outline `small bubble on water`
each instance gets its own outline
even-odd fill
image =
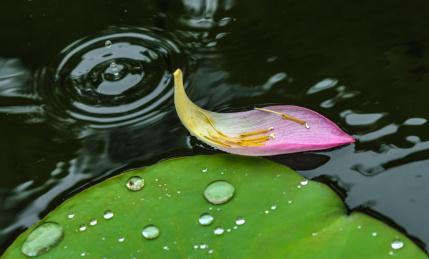
[[[126,188],[131,191],[140,191],[144,186],[144,179],[138,176],[133,176],[128,179],[126,183]]]
[[[396,250],[400,249],[404,247],[404,243],[400,240],[394,240],[390,245],[392,249]]]
[[[112,42],[110,40],[106,40],[105,42],[105,46],[106,48],[110,48],[112,46]]]
[[[88,228],[87,227],[86,225],[82,225],[79,227],[79,231],[83,232],[84,231]]]
[[[224,233],[224,229],[221,227],[216,227],[213,232],[215,235],[222,235]]]
[[[234,186],[229,183],[229,182],[221,180],[219,180],[211,183],[207,186],[204,192],[204,196],[206,200],[213,204],[222,204],[227,202],[234,196],[235,190]]]
[[[242,217],[237,217],[236,221],[235,219],[235,224],[238,225],[242,225],[246,223],[246,220]]]
[[[309,182],[309,180],[308,179],[305,179],[301,180],[300,184],[303,186],[307,185]]]
[[[113,218],[114,214],[112,211],[108,210],[106,210],[103,215],[104,220],[105,219],[109,219]]]
[[[119,242],[121,243],[125,241],[125,237],[119,237],[118,239],[118,243]]]
[[[159,228],[152,224],[144,227],[142,231],[142,236],[146,239],[150,240],[155,239],[160,235],[160,231]]]
[[[207,213],[202,213],[204,214],[201,214],[198,220],[199,224],[204,226],[208,226],[208,225],[212,224],[213,220],[214,222],[214,218],[211,214]]]
[[[73,212],[69,212],[67,216],[68,219],[72,219],[76,216],[75,215]]]
[[[62,226],[57,223],[53,222],[45,222],[33,229],[27,237],[23,244],[21,248],[21,252],[25,255],[29,257],[33,257],[41,255],[47,252],[52,248],[59,244],[63,237],[63,230]]]
[[[96,223],[98,223],[96,219],[91,219],[93,220],[90,220],[89,224],[90,226],[94,226],[98,224]]]

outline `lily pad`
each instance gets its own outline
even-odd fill
[[[124,173],[100,183],[76,195],[51,212],[37,224],[20,235],[4,254],[3,258],[26,258],[22,251],[25,243],[35,239],[34,229],[46,222],[53,222],[62,226],[62,239],[55,243],[55,247],[47,246],[38,257],[43,258],[181,258],[388,258],[394,256],[401,258],[427,258],[426,254],[403,234],[374,218],[359,212],[348,214],[341,199],[327,185],[307,180],[287,167],[259,158],[252,158],[227,155],[215,155],[180,158],[163,161],[153,166]],[[234,187],[232,196],[219,205],[210,204],[204,195],[206,187],[221,179]],[[210,186],[212,195],[231,195],[231,187],[226,192],[224,184],[217,194],[216,187]],[[139,180],[141,188],[130,188],[129,179]]]

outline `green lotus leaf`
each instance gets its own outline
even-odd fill
[[[35,256],[39,258],[240,258],[406,258],[427,258],[426,254],[407,237],[379,220],[359,212],[349,214],[338,195],[324,184],[307,180],[289,168],[264,159],[222,155],[178,158],[167,160],[146,168],[130,171],[111,178],[85,190],[66,201],[35,225],[20,235],[2,257],[14,259]]]

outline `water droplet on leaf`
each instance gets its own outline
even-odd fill
[[[24,255],[31,257],[39,256],[47,252],[52,248],[56,246],[62,240],[63,236],[63,227],[57,223],[53,222],[45,222],[40,225],[33,230],[31,232],[27,237],[27,238],[23,244],[21,250]]]
[[[301,180],[300,184],[303,186],[307,185],[309,182],[309,180],[308,179],[305,179]]]
[[[222,235],[224,233],[224,229],[221,227],[217,227],[215,228],[213,233],[216,235]]]
[[[105,211],[103,216],[105,220],[106,219],[110,219],[113,218],[114,215],[112,211],[108,210],[106,211]]]
[[[208,201],[213,204],[222,204],[227,202],[233,197],[235,190],[234,186],[227,182],[222,180],[218,180],[211,183],[207,186],[204,192],[204,195],[207,200]]]
[[[79,231],[83,232],[84,231],[88,228],[87,227],[86,225],[82,225],[79,227]]]
[[[237,217],[236,222],[235,220],[236,225],[242,225],[246,223],[246,220],[242,217]]]
[[[68,219],[73,219],[75,216],[76,215],[72,212],[70,212],[67,216]]]
[[[214,220],[214,218],[211,214],[207,213],[203,213],[199,218],[198,220],[199,224],[204,225],[202,226],[207,226],[211,224]]]
[[[144,238],[149,240],[156,239],[160,234],[159,228],[154,225],[150,224],[152,225],[148,225],[143,229],[142,234]]]
[[[94,226],[98,224],[96,223],[98,223],[96,219],[91,219],[93,220],[90,220],[89,224],[90,226]]]
[[[144,186],[144,179],[138,176],[133,176],[127,180],[126,185],[127,189],[133,191],[140,191]]]
[[[404,244],[402,241],[398,240],[394,240],[391,244],[391,248],[395,250],[397,250],[403,248]]]

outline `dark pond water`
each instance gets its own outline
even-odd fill
[[[67,197],[91,184],[128,168],[144,166],[168,157],[217,152],[190,138],[173,110],[171,72],[178,67],[184,69],[189,93],[192,99],[205,108],[219,111],[245,108],[255,104],[295,104],[313,109],[327,116],[359,140],[356,144],[329,151],[279,156],[272,159],[290,166],[309,178],[323,176],[344,189],[346,203],[349,208],[371,210],[383,216],[385,220],[419,240],[423,247],[429,243],[429,134],[428,126],[429,64],[429,1],[362,1],[356,2],[291,0],[275,1],[202,0],[102,1],[5,0],[0,3],[0,239],[3,249],[24,229],[34,223]]]

